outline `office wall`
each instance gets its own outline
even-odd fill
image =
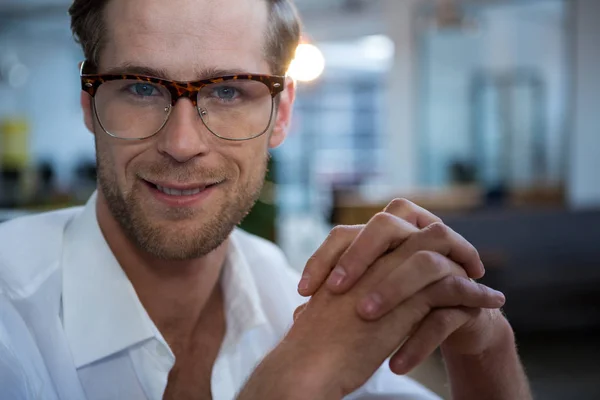
[[[477,110],[472,101],[471,86],[476,73],[482,71],[489,75],[514,73],[519,70],[530,71],[543,83],[545,90],[543,109],[543,134],[545,138],[548,169],[545,179],[551,184],[564,179],[563,163],[566,111],[568,103],[567,52],[564,4],[559,0],[526,3],[515,3],[482,8],[476,12],[472,29],[439,31],[432,29],[422,34],[419,49],[421,81],[421,113],[419,131],[421,146],[421,182],[436,186],[446,185],[449,180],[449,166],[453,160],[464,160],[472,157],[473,143],[471,124],[475,112],[488,111],[479,117],[488,135],[495,129],[497,135],[504,135],[502,115],[498,114],[499,106],[485,103],[486,108]],[[511,105],[515,113],[509,129],[514,135],[515,144],[511,155],[512,167],[511,182],[517,186],[530,184],[534,179],[532,175],[530,132],[531,115],[527,114],[528,94],[514,99],[522,101]]]
[[[576,0],[572,2],[573,46],[574,68],[573,113],[572,128],[570,134],[569,195],[570,206],[574,208],[585,208],[600,207],[600,80],[598,76],[600,69],[600,26],[598,22],[600,18],[600,1],[594,0]]]

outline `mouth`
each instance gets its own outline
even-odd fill
[[[199,193],[207,188],[207,186],[202,186],[191,189],[182,190],[171,188],[165,187],[158,185],[154,185],[156,189],[165,194],[173,196],[189,196],[194,195]]]
[[[195,198],[204,193],[208,193],[213,188],[223,183],[224,180],[200,183],[181,184],[177,183],[157,182],[149,181],[144,179],[144,181],[149,188],[159,195],[182,200]]]

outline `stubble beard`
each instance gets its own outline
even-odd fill
[[[201,258],[219,247],[229,236],[234,229],[250,211],[260,196],[267,168],[268,154],[263,157],[262,162],[255,166],[260,169],[245,184],[241,184],[226,196],[220,196],[224,199],[218,206],[211,209],[168,209],[161,221],[146,212],[144,206],[144,192],[132,188],[125,192],[119,189],[115,175],[111,169],[106,167],[109,161],[98,148],[96,143],[97,154],[98,186],[105,199],[111,214],[126,235],[136,247],[156,258],[163,260],[183,261]],[[185,231],[177,228],[180,222],[187,222]],[[197,225],[189,227],[190,220],[197,220]]]

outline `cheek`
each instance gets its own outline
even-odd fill
[[[235,160],[239,170],[240,179],[246,182],[264,178],[265,168],[265,163],[268,156],[267,139],[256,143],[252,143],[241,151],[235,155]]]
[[[134,162],[144,149],[137,145],[125,143],[113,143],[113,140],[109,138],[108,140],[98,140],[96,145],[97,149],[97,154],[99,166],[103,169],[105,175],[109,173],[111,180],[115,182],[121,187],[129,185],[135,178],[135,173]]]

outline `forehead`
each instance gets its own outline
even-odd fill
[[[195,72],[210,69],[243,70],[255,73],[269,73],[264,51],[265,39],[268,16],[266,0],[112,0],[103,13],[106,29],[106,40],[100,58],[100,69],[117,67],[123,64],[137,65],[168,71],[170,79],[181,80],[193,80],[199,78]]]

